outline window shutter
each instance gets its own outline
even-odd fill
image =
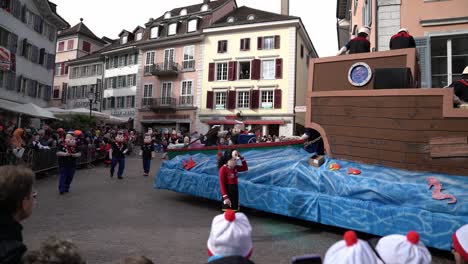
[[[276,58],[276,62],[275,77],[277,79],[282,79],[282,72],[283,60],[282,58],[278,58],[277,60]]]
[[[256,59],[252,60],[252,70],[251,79],[254,80],[259,80],[260,78],[260,69],[261,61],[259,59]]]
[[[20,75],[19,77],[18,75],[16,86],[16,91],[19,92],[21,91],[21,87],[23,79],[22,75]]]
[[[251,109],[258,109],[259,107],[259,90],[252,90],[251,95],[251,99],[250,106],[251,104]]]
[[[218,45],[217,50],[218,53],[222,53],[222,41],[218,41]]]
[[[227,108],[228,110],[232,110],[236,108],[236,91],[231,90],[233,91],[228,91],[228,99],[227,97],[228,103]]]
[[[258,37],[257,42],[257,48],[258,50],[262,50],[263,48],[263,37]]]
[[[65,69],[65,63],[61,63],[61,66],[60,75],[64,75]]]
[[[213,108],[214,92],[212,91],[208,91],[207,94],[206,108],[209,109],[213,109]]]
[[[240,49],[241,51],[245,50],[245,39],[240,39]]]
[[[275,49],[279,49],[280,47],[280,37],[279,35],[275,35],[274,40]]]
[[[228,80],[231,81],[236,80],[236,68],[237,68],[236,66],[237,62],[235,61],[230,61],[228,64]]]
[[[18,36],[16,34],[12,33],[10,33],[9,44],[11,53],[16,54],[18,45]]]
[[[26,52],[27,54],[27,48],[28,42],[27,44],[27,39],[23,39],[21,49],[21,56],[25,57],[27,56]]]
[[[11,53],[11,64],[10,69],[11,73],[17,72],[16,71],[16,55],[15,53]]]
[[[214,81],[215,73],[215,63],[209,63],[209,72],[208,81]]]
[[[422,37],[420,38],[415,38],[417,52],[419,57],[420,75],[420,79],[419,83],[418,83],[420,87],[426,87],[428,88],[432,86],[431,81],[431,71],[430,48],[430,38],[428,37]],[[415,78],[413,79],[417,80],[417,73],[415,73]]]
[[[21,9],[21,21],[24,23],[26,23],[27,8],[26,5],[23,5]]]
[[[62,103],[66,103],[66,101],[68,90],[68,84],[66,83],[62,83]]]
[[[274,108],[277,109],[281,108],[282,106],[282,90],[280,89],[275,89],[274,94]]]
[[[245,45],[244,43],[245,47],[245,50],[250,50],[250,38],[246,38],[248,39],[245,39]]]
[[[224,42],[223,40],[223,48],[222,52],[224,53],[227,52],[227,47],[228,43],[226,39]]]
[[[45,49],[43,48],[40,49],[39,60],[39,64],[43,65],[44,63]]]

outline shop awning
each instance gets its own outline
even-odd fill
[[[57,119],[52,112],[46,109],[40,107],[32,103],[29,103],[25,104],[19,105],[8,110],[15,112],[22,114],[39,118]]]
[[[21,105],[22,104],[18,103],[2,99],[0,99],[0,109],[3,109],[11,111],[13,110],[10,110],[16,107]]]
[[[282,120],[243,120],[242,122],[246,125],[282,125],[286,122]],[[218,125],[216,124],[222,125],[226,124],[233,125],[237,124],[238,122],[235,120],[205,120],[203,122],[209,125]]]

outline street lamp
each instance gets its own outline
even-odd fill
[[[92,116],[92,103],[94,99],[94,94],[93,92],[89,92],[88,95],[89,103],[90,115],[90,119]]]

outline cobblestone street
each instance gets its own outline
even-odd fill
[[[29,249],[36,249],[42,241],[52,235],[62,238],[70,239],[76,243],[89,263],[117,263],[128,255],[145,255],[157,263],[206,263],[207,259],[206,243],[209,233],[212,218],[219,213],[219,203],[165,190],[154,190],[153,185],[153,177],[143,178],[140,157],[133,156],[127,159],[127,166],[123,180],[111,179],[107,168],[101,165],[91,169],[82,169],[77,171],[70,193],[63,196],[58,195],[56,175],[46,177],[37,181],[38,201],[32,217],[24,223],[24,239]],[[319,253],[323,255],[330,246],[341,238],[343,230],[338,228],[324,226],[247,209],[246,213],[250,220],[253,228],[254,251],[252,260],[257,263],[289,263],[292,256],[310,253]],[[437,251],[433,257],[433,263],[452,263],[450,255]],[[151,175],[156,174],[160,164],[160,158],[153,160]]]

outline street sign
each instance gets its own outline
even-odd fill
[[[306,106],[295,106],[294,110],[296,111],[294,112],[306,112]]]

